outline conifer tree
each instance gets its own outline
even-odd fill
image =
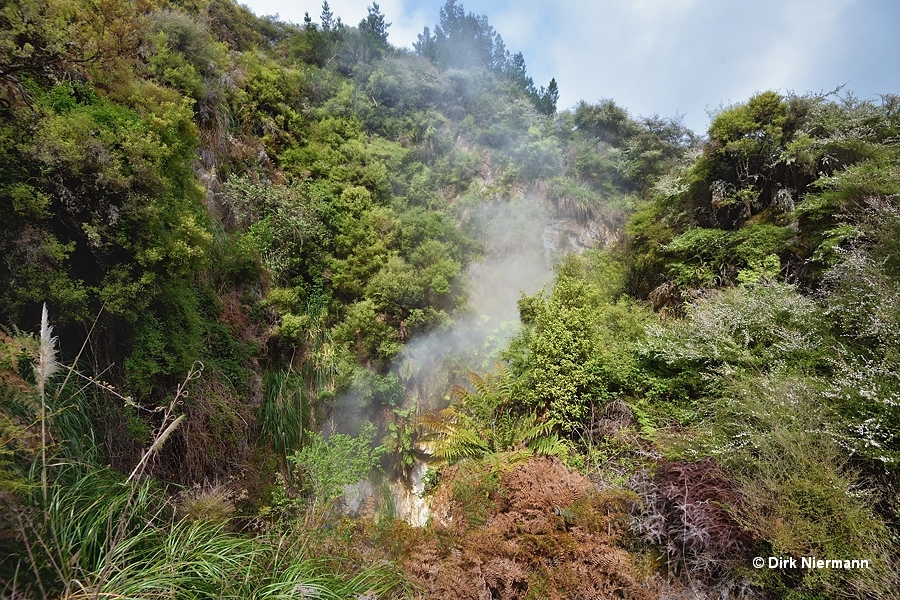
[[[322,6],[322,11],[320,17],[320,21],[322,30],[328,32],[335,28],[335,23],[333,15],[328,2],[325,0]]]
[[[368,15],[359,24],[359,29],[365,40],[373,46],[383,52],[388,46],[388,35],[387,30],[391,25],[391,23],[386,23],[384,14],[381,13],[379,5],[374,2],[368,9]]]
[[[551,116],[555,114],[557,109],[557,103],[559,95],[558,85],[554,77],[552,78],[546,89],[542,86],[537,96],[536,103],[537,108],[544,114]]]

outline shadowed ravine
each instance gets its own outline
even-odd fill
[[[468,215],[469,225],[479,232],[484,251],[481,259],[470,264],[466,272],[468,287],[468,311],[455,315],[450,327],[410,340],[390,369],[403,383],[406,392],[404,403],[400,408],[417,415],[436,411],[447,406],[451,385],[466,385],[467,374],[489,372],[520,326],[517,302],[524,295],[535,294],[552,282],[555,263],[568,253],[578,253],[613,242],[618,236],[599,218],[578,220],[562,216],[546,198],[535,193],[507,201],[494,201],[476,208]],[[390,476],[385,487],[377,480],[365,480],[347,487],[344,494],[344,511],[349,515],[370,514],[380,502],[389,504],[395,516],[417,526],[424,526],[431,515],[428,503],[422,496],[429,458],[424,444],[418,448],[421,456],[410,469],[398,470],[387,464],[386,473],[404,471],[404,476]],[[332,428],[354,432],[365,419],[378,419],[377,415],[365,415],[352,393],[337,399],[331,422]]]

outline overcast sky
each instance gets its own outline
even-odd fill
[[[559,109],[570,108],[581,99],[591,102],[611,97],[635,116],[657,114],[664,116],[683,115],[686,126],[704,133],[709,123],[708,110],[748,99],[753,93],[768,90],[799,93],[829,91],[841,85],[860,97],[869,98],[884,93],[900,94],[900,0],[470,0],[461,2],[467,12],[486,15],[511,52],[521,51],[536,85],[545,85],[555,76],[560,87]],[[445,0],[383,0],[378,4],[391,25],[388,38],[393,45],[410,47],[425,26],[434,27]],[[300,23],[307,10],[317,23],[322,1],[284,0],[250,0],[243,2],[259,15],[279,15],[282,20]],[[349,25],[357,25],[372,0],[329,0],[332,12]]]

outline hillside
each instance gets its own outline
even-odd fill
[[[718,111],[701,137],[674,118],[636,116],[609,98],[559,111],[557,81],[539,87],[488,20],[449,0],[411,51],[388,44],[389,17],[374,3],[360,24],[344,24],[325,2],[320,17],[295,25],[256,16],[232,0],[29,0],[0,3],[0,294],[0,503],[0,587],[9,598],[891,598],[898,586],[900,403],[900,261],[900,98],[860,101],[848,92],[801,96],[764,92]],[[841,560],[839,568],[754,567],[754,557]]]

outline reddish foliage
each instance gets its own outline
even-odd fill
[[[529,598],[649,598],[655,596],[637,572],[633,556],[618,546],[619,535],[614,523],[624,512],[626,503],[609,493],[601,494],[581,475],[571,472],[557,459],[534,458],[508,468],[500,475],[499,484],[486,500],[490,512],[481,527],[471,527],[465,519],[464,510],[447,490],[452,489],[454,478],[464,476],[459,468],[447,469],[442,480],[442,488],[435,498],[435,523],[429,535],[402,561],[408,576],[420,589],[423,597],[435,599],[510,600]]]
[[[654,481],[644,481],[639,491],[646,501],[643,513],[638,519],[638,525],[647,540],[665,547],[669,567],[674,571],[685,570],[691,579],[706,581],[721,579],[731,564],[746,564],[753,552],[754,541],[751,535],[743,529],[733,516],[743,501],[734,484],[712,460],[705,459],[698,462],[662,462]]]

